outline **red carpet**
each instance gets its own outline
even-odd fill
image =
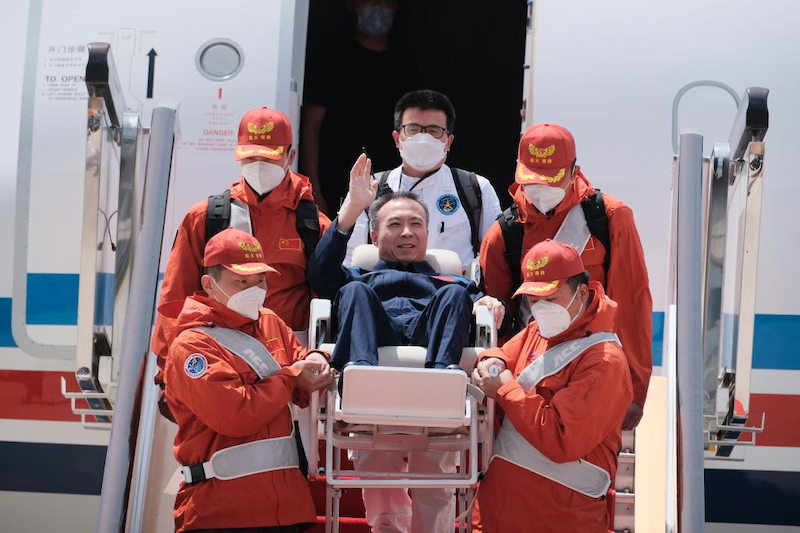
[[[349,489],[344,491],[340,499],[340,533],[369,533],[370,531],[365,519],[363,503],[360,489]],[[326,504],[326,482],[324,477],[317,477],[311,481],[310,485],[317,516],[317,525],[310,529],[308,533],[321,533],[325,531],[324,527]],[[352,463],[347,460],[343,451],[342,468],[352,468]],[[324,444],[322,444],[320,457],[324,457]]]

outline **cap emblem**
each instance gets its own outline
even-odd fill
[[[253,123],[248,123],[248,131],[254,134],[259,135],[271,132],[274,128],[274,122],[269,122],[260,126]]]
[[[261,246],[256,243],[250,243],[239,241],[238,244],[241,249],[247,252],[257,252],[261,251]]]
[[[272,121],[261,126],[252,123],[248,123],[248,130],[252,135],[249,136],[249,140],[270,140],[271,136],[267,134],[274,129],[274,124]]]
[[[534,261],[529,259],[526,264],[529,276],[537,275],[537,276],[546,274],[542,269],[546,266],[549,260],[548,256],[543,256],[543,257]]]
[[[537,158],[547,158],[554,154],[556,150],[556,145],[552,144],[544,148],[538,148],[533,143],[529,143],[528,147],[530,154]]]

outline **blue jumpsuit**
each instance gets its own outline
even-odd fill
[[[363,365],[377,365],[379,346],[406,345],[428,346],[425,367],[442,368],[459,362],[470,328],[473,303],[483,296],[474,283],[462,277],[439,276],[427,262],[403,264],[379,260],[371,271],[342,267],[350,235],[337,230],[338,220],[334,222],[321,239],[309,261],[308,278],[314,292],[321,297],[333,300],[333,314],[338,320],[336,347],[332,354],[331,365],[338,369],[351,360]]]

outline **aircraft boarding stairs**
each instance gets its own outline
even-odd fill
[[[743,433],[757,434],[763,427],[748,427],[749,383],[764,146],[763,139],[767,128],[766,89],[750,88],[745,92],[728,145],[716,144],[711,158],[702,157],[702,137],[682,135],[676,151],[667,316],[665,328],[665,377],[653,376],[643,421],[636,434],[624,433],[613,503],[615,531],[650,531],[646,519],[668,526],[677,520],[697,519],[691,502],[702,502],[703,457],[726,458],[734,445],[753,445],[738,438]],[[62,383],[62,390],[89,429],[111,428],[97,531],[169,531],[173,498],[163,491],[176,466],[171,448],[174,431],[157,412],[157,389],[153,386],[154,360],[148,348],[157,293],[167,196],[179,129],[177,105],[155,107],[149,130],[141,127],[138,115],[126,112],[108,44],[89,44],[86,170],[75,377],[81,391],[74,393],[74,385]],[[359,490],[339,488],[340,532],[366,531]],[[97,325],[96,311],[108,297],[97,284],[98,273],[114,274],[113,319],[110,327]],[[321,523],[331,496],[330,467],[323,462],[325,477],[312,475],[312,486]],[[677,445],[677,395],[681,395],[681,454]],[[322,339],[315,327],[303,339],[315,344]],[[26,351],[65,348],[27,345]],[[677,502],[677,483],[684,487],[681,502]],[[319,423],[309,425],[309,435],[319,431]],[[474,409],[476,417],[488,414]],[[23,339],[15,328],[15,339]]]

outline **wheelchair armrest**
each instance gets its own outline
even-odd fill
[[[496,346],[497,344],[497,330],[494,324],[494,313],[484,306],[478,306],[476,314],[476,336],[474,346],[486,348]]]
[[[477,284],[480,282],[479,277],[479,273],[480,269],[479,264],[479,259],[475,257],[469,265],[465,270],[464,277],[471,280]]]
[[[311,300],[310,307],[310,316],[308,336],[308,346],[311,348],[317,348],[323,343],[328,342],[332,339],[331,322],[331,301],[326,299],[318,299],[316,298]]]

